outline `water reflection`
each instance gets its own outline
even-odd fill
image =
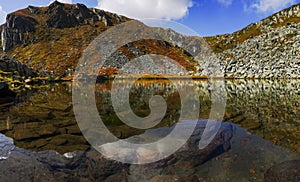
[[[226,81],[227,104],[224,120],[241,126],[224,123],[217,136],[209,147],[202,150],[198,146],[203,130],[203,121],[197,124],[198,128],[187,143],[178,152],[166,159],[149,165],[136,166],[123,164],[104,159],[102,155],[91,149],[89,143],[82,135],[74,116],[71,90],[72,86],[68,84],[57,84],[34,88],[19,92],[19,96],[14,106],[0,106],[0,132],[5,135],[0,135],[0,166],[6,166],[5,175],[0,175],[0,180],[17,179],[24,182],[25,178],[17,175],[31,173],[27,175],[28,179],[33,179],[34,174],[43,174],[34,179],[51,179],[62,180],[67,178],[76,180],[83,179],[103,180],[108,179],[115,180],[120,178],[128,181],[147,180],[160,181],[166,179],[190,180],[197,179],[201,181],[222,181],[222,179],[237,179],[247,181],[262,181],[264,172],[275,163],[298,158],[300,150],[299,146],[300,94],[300,85],[298,80],[280,81],[238,80],[234,81]],[[180,79],[174,84],[165,80],[139,80],[131,89],[129,101],[133,112],[142,118],[150,114],[149,103],[149,98],[153,95],[157,94],[162,96],[166,102],[167,106],[166,114],[159,124],[148,130],[132,128],[124,124],[117,116],[113,109],[110,97],[112,82],[97,83],[95,93],[98,112],[108,129],[117,137],[142,143],[155,141],[167,135],[178,122],[180,115],[181,106],[180,97],[176,88],[191,85],[196,85],[197,96],[200,101],[200,108],[199,119],[208,119],[211,108],[211,89],[207,81],[200,81],[188,82]],[[156,155],[150,151],[140,150],[139,152],[146,153],[150,158]],[[127,81],[120,81],[120,88],[128,86]],[[110,155],[121,155],[120,151],[112,151]],[[29,164],[26,168],[21,167],[16,170],[15,166]],[[145,160],[137,155],[137,160]],[[140,136],[138,142],[136,135]],[[40,170],[34,172],[35,168]]]
[[[7,107],[2,107],[0,127],[0,131],[4,134],[14,139],[17,146],[37,151],[48,150],[52,149],[62,153],[69,152],[75,150],[83,150],[88,149],[89,145],[82,135],[77,125],[72,108],[71,91],[71,84],[57,84],[48,87],[36,88],[22,92],[21,102],[7,111]],[[300,101],[300,85],[298,80],[278,81],[239,80],[237,81],[226,81],[227,103],[224,120],[241,125],[243,128],[247,128],[249,132],[256,134],[276,144],[300,153],[299,143],[300,139],[299,130],[300,111],[299,107]],[[195,83],[200,102],[200,110],[199,119],[208,119],[211,108],[211,93],[208,82],[204,81],[195,81],[192,83],[182,80],[178,80],[175,86],[171,82],[165,81],[137,81],[131,89],[130,98],[130,105],[135,114],[141,117],[148,116],[150,112],[149,105],[149,98],[155,94],[161,95],[166,101],[168,107],[166,111],[166,114],[160,123],[153,128],[158,128],[168,126],[172,126],[179,121],[181,106],[180,97],[175,87],[186,87],[184,86]],[[96,101],[99,114],[107,127],[117,138],[127,138],[134,135],[143,134],[145,130],[132,128],[124,124],[117,116],[113,109],[110,97],[111,82],[104,82],[106,83],[96,85]],[[126,83],[124,80],[119,87],[126,87]]]
[[[257,81],[259,80],[250,81],[240,80],[235,82],[227,82],[227,89],[228,99],[225,120],[235,123],[240,124],[243,128],[247,128],[249,132],[254,133],[278,145],[286,147],[300,153],[300,147],[299,142],[300,136],[299,132],[300,128],[300,110],[299,106],[300,102],[300,80],[292,80],[284,81],[286,80],[270,81]]]

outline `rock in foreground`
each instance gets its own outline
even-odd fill
[[[215,138],[209,146],[202,150],[200,150],[198,145],[206,122],[199,123],[195,131],[185,146],[184,146],[174,154],[163,160],[147,165],[135,165],[125,164],[107,159],[101,154],[92,149],[85,152],[73,152],[61,155],[53,151],[38,152],[38,153],[18,148],[13,148],[8,158],[4,160],[0,160],[0,166],[3,170],[0,176],[0,181],[27,181],[33,179],[36,181],[78,181],[114,181],[118,180],[131,181],[145,179],[143,180],[148,180],[162,173],[171,174],[177,171],[187,171],[180,176],[183,180],[192,173],[196,167],[230,149],[230,140],[233,134],[233,125],[226,123],[224,123]],[[157,134],[161,133],[161,130],[157,129]],[[13,147],[5,147],[11,149]]]
[[[265,182],[295,182],[300,181],[300,160],[294,160],[290,161],[286,161],[279,164],[277,164],[270,168],[265,174]]]

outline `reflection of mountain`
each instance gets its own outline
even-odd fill
[[[299,121],[300,123],[300,108],[299,110],[300,100],[299,94],[300,92],[299,81],[297,80],[286,81],[282,80],[278,81],[245,81],[242,80],[234,82],[226,82],[227,86],[228,101],[227,102],[227,113],[224,120],[239,124],[244,128],[248,128],[249,131],[259,135],[262,137],[271,141],[278,145],[287,147],[292,149],[295,151],[300,152],[299,144],[300,138],[299,132],[300,128]]]
[[[11,108],[9,112],[6,112],[6,120],[1,122],[1,131],[7,135],[14,138],[16,145],[23,148],[39,150],[48,150],[52,149],[60,152],[66,150],[84,150],[88,147],[87,143],[81,135],[80,131],[76,124],[72,111],[71,95],[68,91],[68,85],[61,85],[59,86],[42,87],[23,102]]]
[[[238,81],[234,82],[226,81],[227,99],[227,103],[225,116],[224,120],[239,124],[250,132],[258,135],[276,144],[293,150],[299,152],[299,100],[299,81]],[[10,137],[14,138],[17,146],[38,151],[50,149],[56,150],[62,153],[79,149],[85,149],[89,146],[86,141],[82,136],[75,119],[72,109],[70,85],[56,85],[55,87],[43,88],[36,92],[23,103],[11,108],[9,113],[5,113],[1,116],[0,131]],[[161,123],[156,126],[156,128],[167,126],[171,126],[178,122],[181,107],[180,99],[176,87],[183,88],[191,83],[184,81],[176,81],[174,85],[166,81],[159,82],[155,81],[139,81],[131,88],[130,101],[131,107],[135,114],[141,117],[148,116],[150,112],[148,102],[150,97],[154,94],[158,94],[163,96],[167,103],[168,107],[166,114]],[[126,138],[133,135],[144,133],[144,131],[135,129],[124,125],[115,114],[111,103],[110,96],[111,82],[106,82],[102,84],[97,84],[96,99],[99,113],[106,126],[119,138]],[[208,81],[194,82],[199,95],[200,105],[200,118],[205,119],[209,117],[211,101]],[[119,81],[117,89],[125,88],[130,82]]]

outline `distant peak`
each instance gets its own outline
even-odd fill
[[[65,4],[60,2],[56,0],[49,5],[50,6],[63,6]]]
[[[76,6],[76,8],[83,8],[87,9],[87,6],[83,4],[79,3],[77,3]]]

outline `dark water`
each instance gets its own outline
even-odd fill
[[[225,102],[226,106],[223,121],[229,122],[222,125],[221,130],[215,139],[215,146],[209,145],[206,151],[192,147],[201,139],[201,134],[194,134],[191,140],[191,147],[179,150],[169,161],[162,164],[158,162],[151,165],[129,166],[120,163],[110,171],[112,174],[100,176],[82,174],[78,179],[86,179],[101,181],[112,177],[125,179],[129,181],[146,180],[161,181],[166,178],[171,181],[188,179],[189,180],[197,179],[201,181],[262,181],[264,172],[274,164],[293,159],[299,159],[300,147],[299,141],[300,137],[300,81],[296,80],[267,81],[249,80],[226,81],[222,91],[226,96],[225,100],[214,93],[214,83],[206,81],[197,81],[191,82],[183,80],[177,80],[173,82],[144,80],[133,83],[127,80],[116,81],[116,89],[121,90],[133,85],[130,91],[129,102],[133,113],[140,117],[145,117],[150,114],[149,101],[153,95],[159,95],[163,97],[167,105],[166,113],[159,124],[148,130],[130,127],[124,124],[117,116],[112,105],[111,92],[112,82],[107,82],[96,85],[95,98],[99,115],[106,126],[115,136],[121,139],[131,138],[136,136],[148,134],[151,142],[165,136],[171,131],[167,128],[174,127],[180,118],[182,105],[194,103],[193,99],[200,101],[200,110],[198,119],[204,121],[209,118],[212,111],[213,102]],[[77,174],[81,170],[85,170],[86,166],[81,168],[72,166],[64,165],[65,172],[62,168],[59,174],[55,172],[62,160],[76,157],[83,161],[92,161],[88,156],[101,155],[94,151],[83,135],[77,124],[73,109],[71,84],[55,84],[41,87],[33,87],[18,91],[19,95],[15,103],[0,105],[0,114],[0,141],[2,149],[0,165],[4,165],[5,161],[16,159],[26,162],[27,156],[35,156],[38,161],[52,169],[48,177],[58,180],[62,180],[71,175],[70,168]],[[181,100],[179,91],[188,92],[191,86],[197,94],[188,97],[189,101]],[[107,161],[98,161],[98,163],[109,168],[113,165]],[[1,179],[13,174],[9,169],[14,167],[9,166],[7,173],[2,174]],[[56,151],[59,156],[53,157],[51,151]],[[26,178],[15,178],[21,180],[26,180]],[[40,173],[47,174],[43,169]],[[22,166],[22,161],[18,165]],[[97,162],[93,163],[97,167]]]

